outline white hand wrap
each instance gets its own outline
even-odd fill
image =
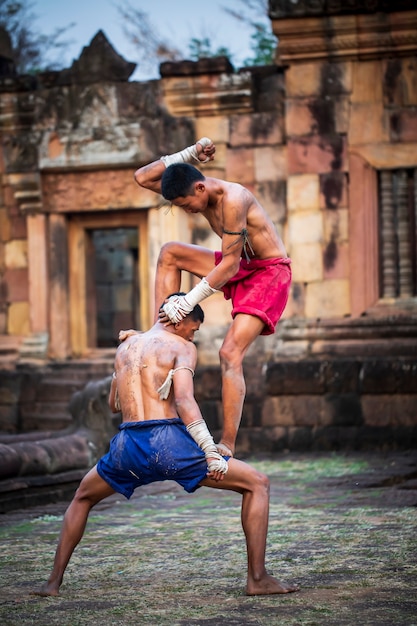
[[[191,436],[204,452],[208,463],[208,467],[209,471],[218,471],[225,475],[228,470],[228,465],[226,460],[217,452],[217,448],[204,420],[202,419],[193,422],[186,427]]]
[[[217,290],[211,287],[205,277],[195,287],[184,296],[171,296],[168,301],[162,307],[163,311],[172,323],[178,323],[188,315],[194,308],[197,304],[217,291]]]
[[[203,137],[195,144],[184,149],[171,155],[162,156],[160,159],[165,164],[166,168],[170,165],[178,163],[192,163],[194,159],[194,161],[201,163],[206,163],[211,159],[208,157],[202,161],[198,158],[197,143],[201,145],[203,149],[213,142],[207,137]]]

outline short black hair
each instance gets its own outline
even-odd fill
[[[189,164],[185,163],[171,164],[165,171],[162,176],[161,183],[161,191],[163,196],[166,200],[171,201],[179,197],[184,197],[191,194],[190,193],[193,183],[200,181],[204,181],[205,177],[200,170]]]
[[[186,318],[190,316],[193,321],[200,321],[202,324],[204,321],[204,314],[203,310],[199,304],[196,304],[192,311],[186,316]],[[175,292],[166,297],[169,298],[172,296],[183,296],[187,294],[184,292]],[[162,308],[164,305],[164,303],[162,303],[159,309],[160,312],[162,312]]]

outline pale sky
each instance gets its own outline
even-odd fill
[[[244,59],[251,56],[250,39],[251,29],[230,16],[221,9],[226,6],[241,13],[245,11],[245,3],[240,0],[129,0],[131,5],[147,13],[149,19],[161,37],[168,39],[179,49],[184,52],[184,59],[189,54],[188,43],[193,36],[200,40],[207,36],[212,42],[212,48],[216,49],[222,46],[228,48],[233,55],[233,64],[236,69],[242,66]],[[74,59],[79,57],[84,46],[88,45],[98,30],[102,29],[115,50],[128,61],[136,62],[135,49],[128,41],[123,31],[122,19],[116,8],[117,4],[122,4],[123,0],[32,0],[32,11],[38,18],[35,23],[36,29],[45,34],[52,33],[56,27],[62,27],[74,22],[75,26],[63,36],[64,40],[73,40],[61,56],[65,67],[69,67]],[[143,68],[138,67],[130,80],[147,80],[151,78],[159,78],[159,72],[153,75]],[[252,12],[251,17],[256,18]]]

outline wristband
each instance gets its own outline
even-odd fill
[[[206,157],[205,161],[201,161],[198,157],[197,146],[197,142],[204,148],[211,144],[212,142],[208,137],[204,137],[194,144],[182,150],[171,155],[166,155],[161,157],[160,159],[165,165],[167,167],[173,164],[182,163],[192,163],[194,160],[200,163],[205,163],[209,161],[211,157]]]
[[[208,467],[210,471],[218,471],[225,475],[228,470],[228,465],[226,460],[217,452],[217,448],[204,420],[200,419],[193,422],[186,427],[188,432],[190,435],[203,451],[208,461]]]
[[[171,296],[168,301],[163,305],[162,309],[172,323],[178,323],[192,311],[197,304],[217,291],[217,290],[211,287],[205,277],[197,284],[197,285],[184,296]]]

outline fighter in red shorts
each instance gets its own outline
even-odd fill
[[[168,200],[188,213],[202,214],[222,241],[221,252],[217,253],[204,247],[176,242],[167,243],[161,249],[158,261],[155,290],[155,312],[168,294],[177,292],[180,288],[182,270],[202,279],[186,296],[172,298],[165,304],[163,321],[177,323],[198,303],[218,290],[223,290],[226,298],[232,298],[233,320],[220,350],[220,359],[222,375],[223,429],[218,449],[223,454],[233,454],[242,412],[246,389],[243,373],[243,359],[249,347],[260,334],[272,334],[287,302],[291,280],[290,259],[270,217],[251,192],[239,184],[205,176],[189,163],[203,163],[214,159],[215,147],[210,139],[203,138],[194,145],[172,155],[166,156],[138,169],[135,174],[136,182],[141,186],[161,194]]]

